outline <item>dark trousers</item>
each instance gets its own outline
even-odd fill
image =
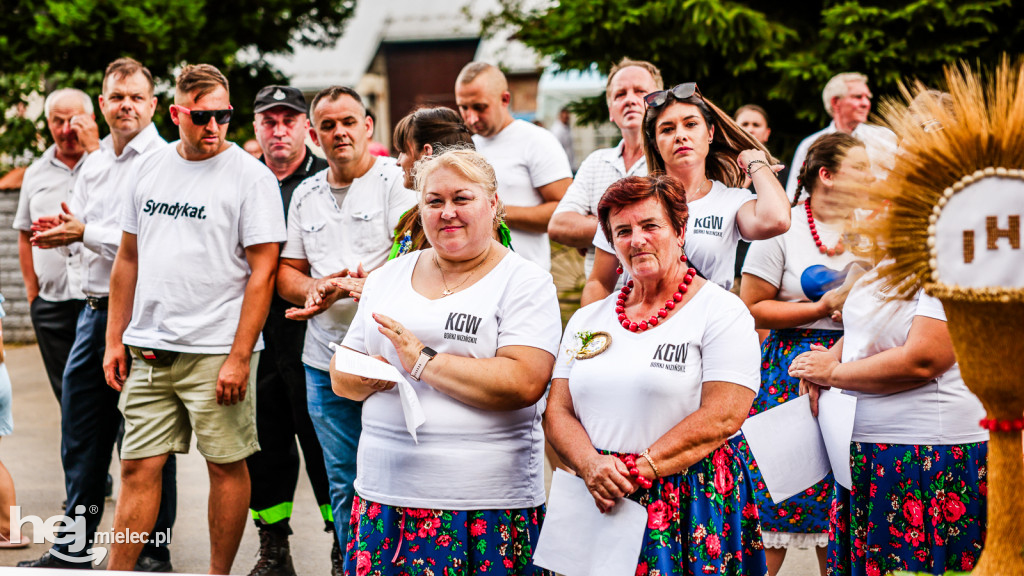
[[[265,348],[260,357],[257,374],[257,429],[261,450],[247,458],[251,484],[250,508],[255,521],[290,533],[289,520],[300,468],[299,446],[305,459],[305,467],[326,527],[333,529],[329,489],[322,448],[319,442],[307,409],[305,375],[301,359],[306,323],[284,319],[283,312],[288,306],[276,298],[263,332]]]
[[[91,538],[95,533],[103,513],[105,484],[113,449],[122,429],[122,418],[118,408],[118,393],[106,384],[102,368],[107,320],[107,310],[94,310],[86,306],[81,313],[77,324],[75,341],[70,353],[64,375],[62,401],[62,457],[67,495],[67,515],[71,517],[84,517],[87,536]],[[173,526],[176,512],[176,464],[173,454],[163,468],[162,483],[163,489],[159,515],[153,532],[165,532]],[[148,542],[141,555],[167,560],[170,556],[165,543],[158,547]],[[53,547],[64,555],[84,555],[85,551],[69,551],[70,544],[58,544]]]
[[[61,395],[63,375],[74,340],[78,318],[85,304],[84,300],[50,301],[38,297],[30,304],[30,314],[34,330],[46,372],[57,401],[61,403]]]

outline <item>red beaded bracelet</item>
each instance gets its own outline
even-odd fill
[[[1020,431],[1024,430],[1024,418],[1020,418],[1013,420],[999,420],[992,418],[994,419],[984,419],[980,420],[979,425],[986,430],[1003,432]]]
[[[636,455],[632,454],[618,455],[618,458],[627,466],[630,476],[635,479],[640,486],[645,489],[649,489],[653,487],[653,482],[649,479],[641,475],[636,465]]]

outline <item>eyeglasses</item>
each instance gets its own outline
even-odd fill
[[[667,101],[670,94],[677,100],[685,99],[693,96],[702,97],[696,82],[688,82],[676,86],[668,90],[662,90],[650,93],[644,97],[644,100],[649,107],[657,108],[663,106]]]
[[[214,110],[191,110],[179,105],[172,105],[180,112],[188,113],[193,124],[200,126],[206,126],[213,118],[218,125],[228,124],[232,118],[233,108],[230,104],[228,109]]]

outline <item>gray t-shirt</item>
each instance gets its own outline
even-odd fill
[[[343,204],[344,200],[351,186],[352,185],[347,186],[339,187],[330,186],[331,192],[335,199],[336,203],[340,209]]]

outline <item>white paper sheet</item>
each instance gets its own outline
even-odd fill
[[[819,412],[818,423],[836,481],[846,489],[851,489],[852,483],[852,475],[850,467],[850,446],[855,418],[857,398],[851,395],[845,394],[835,390],[822,390],[819,399]]]
[[[418,443],[416,430],[425,422],[426,418],[415,390],[398,369],[390,364],[330,342],[328,346],[336,352],[333,359],[335,368],[340,371],[363,377],[396,382],[407,428],[414,441]]]
[[[741,427],[773,501],[777,503],[805,490],[824,478],[830,469],[830,462],[818,423],[811,413],[808,396],[802,396],[749,418]]]
[[[599,511],[583,480],[562,470],[555,470],[552,480],[547,512],[533,559],[534,564],[566,576],[633,576],[636,572],[648,517],[647,510],[638,503],[622,498],[612,510],[604,515]]]

